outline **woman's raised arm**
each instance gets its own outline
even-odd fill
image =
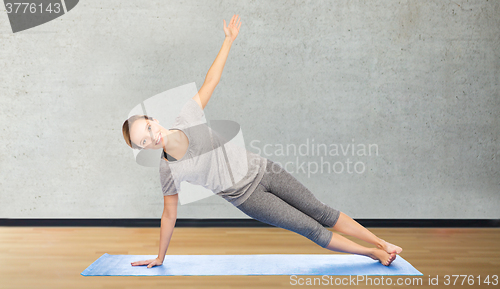
[[[238,15],[234,15],[228,25],[226,25],[226,21],[224,19],[224,25],[225,39],[221,48],[215,60],[209,70],[207,74],[204,82],[202,86],[198,92],[193,98],[199,104],[202,109],[204,109],[210,98],[221,77],[223,69],[229,53],[231,46],[233,42],[236,38],[239,32],[241,25],[241,20]]]

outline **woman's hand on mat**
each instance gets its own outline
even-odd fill
[[[230,38],[233,42],[235,40],[239,32],[239,30],[241,26],[241,20],[238,15],[233,15],[232,19],[230,20],[229,25],[226,25],[226,21],[224,19],[224,30],[226,38]]]
[[[131,265],[133,266],[148,265],[147,268],[150,268],[156,266],[162,265],[163,262],[157,258],[155,259],[153,259],[141,261],[132,262]]]

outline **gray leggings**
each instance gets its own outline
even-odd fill
[[[333,227],[336,223],[340,215],[340,211],[334,209],[318,200],[306,187],[279,165],[267,159],[267,164],[266,171],[261,181],[249,198],[236,207],[247,215],[259,221],[295,232],[306,237],[324,248],[328,246],[333,234],[333,232],[326,229],[323,225],[329,227]]]

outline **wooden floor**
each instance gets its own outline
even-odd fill
[[[83,277],[79,274],[104,253],[115,254],[154,255],[158,254],[159,228],[65,227],[0,227],[0,288],[37,288],[86,288],[121,288],[248,288],[315,287],[292,285],[290,276],[167,276],[142,277],[124,276]],[[363,283],[349,287],[364,288],[402,288],[407,287],[430,288],[500,288],[500,284],[494,285],[477,284],[479,275],[482,282],[489,274],[489,280],[494,282],[493,275],[500,275],[500,228],[373,228],[369,229],[383,239],[401,246],[404,250],[401,255],[423,274],[422,280],[423,286],[368,286]],[[298,254],[337,254],[320,247],[300,235],[278,228],[176,228],[164,264],[168,261],[168,254]],[[456,285],[444,286],[445,275],[469,275],[474,277],[474,285],[459,285],[464,277],[458,279]],[[439,286],[428,286],[429,276],[433,278],[438,277]],[[320,285],[319,287],[348,287],[344,285]],[[322,277],[320,276],[298,276],[302,278]],[[402,277],[392,276],[393,282]],[[369,246],[370,245],[359,240],[358,243]]]

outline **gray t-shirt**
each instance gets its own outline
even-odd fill
[[[186,181],[192,184],[200,185],[225,199],[235,206],[242,204],[255,189],[261,180],[266,169],[267,159],[227,140],[220,131],[216,131],[208,126],[203,120],[204,112],[194,99],[190,99],[181,110],[171,129],[177,129],[185,133],[189,141],[189,145],[185,154],[181,159],[174,161],[166,161],[162,156],[159,169],[163,195],[172,195],[180,192],[180,182]]]

